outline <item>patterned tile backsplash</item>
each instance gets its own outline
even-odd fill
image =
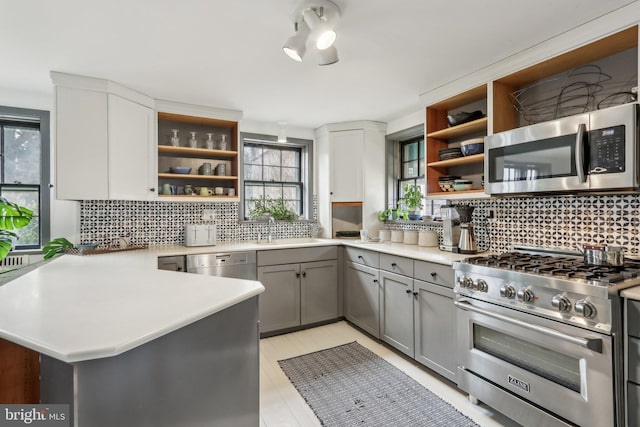
[[[480,250],[488,249],[499,252],[511,250],[514,245],[523,246],[572,249],[578,244],[597,243],[624,246],[630,255],[640,256],[640,194],[625,195],[536,197],[481,199],[455,202],[459,204],[468,204],[476,207],[473,215],[476,234]],[[120,201],[83,201],[81,205],[81,242],[113,243],[119,237],[130,235],[134,244],[184,244],[184,223],[199,222],[204,209],[215,209],[218,228],[218,240],[222,242],[256,240],[259,232],[264,234],[267,225],[238,221],[238,202],[195,203]],[[278,222],[275,228],[275,238],[309,237],[315,225],[313,221],[298,221],[292,223]],[[437,223],[395,222],[387,226],[396,229],[440,229]],[[317,207],[314,202],[313,217],[316,218]],[[492,211],[494,218],[486,219]]]
[[[203,203],[181,202],[111,201],[99,201],[82,201],[80,209],[80,231],[81,243],[92,242],[103,244],[115,244],[120,237],[130,236],[133,244],[147,245],[184,244],[184,224],[189,223],[200,223],[204,209],[212,209],[216,212],[217,236],[218,242],[227,242],[257,240],[259,232],[264,236],[267,231],[267,225],[263,223],[239,222],[239,202],[221,202]],[[288,238],[309,237],[316,224],[312,221],[295,221],[291,223],[279,222],[273,227],[273,237],[277,239]],[[313,217],[316,217],[314,205]]]
[[[512,250],[514,246],[522,246],[569,249],[575,250],[576,245],[591,243],[621,246],[626,247],[628,255],[640,256],[640,194],[627,194],[625,195],[500,198],[457,201],[456,204],[465,204],[475,206],[473,217],[479,250],[489,249],[496,252],[503,252]],[[415,229],[435,229],[434,223],[394,223],[388,228]],[[487,219],[492,211],[493,218]]]

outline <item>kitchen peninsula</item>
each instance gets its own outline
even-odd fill
[[[158,271],[156,254],[144,250],[94,256],[62,256],[0,288],[0,337],[41,353],[41,402],[70,404],[71,425],[95,427],[121,425],[152,426],[203,425],[214,420],[218,426],[258,425],[259,396],[258,295],[265,290],[260,282]]]

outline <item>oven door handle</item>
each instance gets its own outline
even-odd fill
[[[531,330],[578,345],[599,353],[602,353],[602,340],[598,339],[580,338],[572,336],[547,328],[528,323],[499,314],[488,311],[474,306],[466,302],[460,301],[454,301],[455,305],[459,308],[464,310],[473,312],[511,324],[516,325]]]

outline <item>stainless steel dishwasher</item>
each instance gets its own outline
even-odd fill
[[[256,280],[256,251],[250,251],[248,252],[237,252],[193,255],[187,255],[187,272],[191,273],[251,280]]]

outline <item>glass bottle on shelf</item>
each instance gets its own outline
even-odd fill
[[[180,141],[178,135],[178,129],[171,129],[171,131],[173,134],[173,135],[170,140],[170,145],[174,147],[178,147],[180,145]]]
[[[219,149],[222,150],[227,150],[228,148],[228,144],[226,139],[226,135],[223,134],[219,145]]]
[[[207,149],[212,150],[214,149],[214,143],[213,138],[212,140],[213,134],[211,133],[207,133],[208,138],[206,141],[206,145]]]
[[[190,148],[197,148],[197,145],[196,132],[190,132],[191,136],[189,143]]]

